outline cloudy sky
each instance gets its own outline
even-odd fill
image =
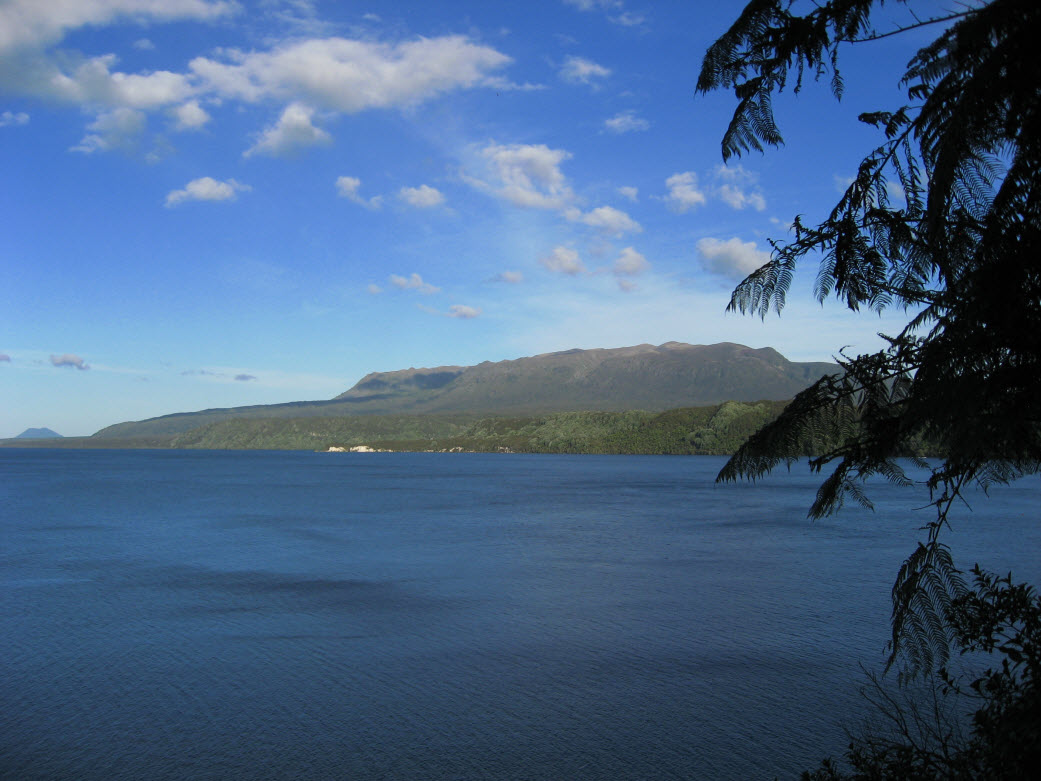
[[[111,423],[194,409],[333,397],[371,371],[495,361],[557,350],[679,341],[774,346],[792,360],[827,360],[846,345],[853,353],[877,347],[877,331],[898,331],[900,318],[847,313],[834,301],[821,308],[811,297],[814,268],[806,268],[783,315],[765,320],[723,313],[734,283],[766,259],[769,238],[783,238],[794,215],[822,217],[877,136],[854,120],[858,112],[891,107],[900,100],[895,77],[908,57],[907,40],[889,38],[863,47],[847,60],[847,95],[838,105],[822,83],[782,97],[776,106],[788,146],[722,166],[719,143],[733,108],[732,95],[694,96],[701,55],[738,14],[741,3],[632,0],[350,2],[343,0],[0,0],[0,438],[34,425],[83,436]]]

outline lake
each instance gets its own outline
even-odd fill
[[[722,458],[678,457],[0,449],[0,777],[7,779],[736,779],[792,777],[845,747],[844,724],[863,710],[860,663],[877,670],[884,660],[892,580],[930,517],[925,494],[880,483],[872,487],[875,513],[853,507],[816,523],[805,517],[819,479],[801,465],[756,484],[715,485]],[[946,537],[963,569],[975,562],[1037,584],[1041,488],[1036,478],[971,498]]]

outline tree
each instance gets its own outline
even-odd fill
[[[936,513],[926,539],[901,566],[894,586],[890,665],[899,658],[909,672],[927,672],[946,663],[955,632],[950,616],[953,605],[970,592],[940,537],[953,503],[970,483],[986,487],[1038,472],[1041,467],[1041,60],[1035,51],[1041,30],[1041,4],[1034,0],[999,0],[971,2],[942,17],[918,18],[906,0],[913,22],[880,32],[872,24],[885,0],[827,0],[795,13],[795,0],[752,0],[727,32],[706,52],[696,90],[734,89],[738,104],[722,142],[723,160],[784,143],[772,109],[772,97],[790,85],[798,93],[806,77],[828,77],[835,97],[841,99],[844,86],[838,61],[845,48],[935,24],[938,37],[912,56],[903,77],[907,104],[858,117],[880,131],[880,143],[862,159],[855,178],[826,218],[812,226],[795,217],[793,240],[772,242],[771,259],[736,287],[728,309],[761,315],[782,309],[798,262],[818,258],[815,294],[821,302],[833,296],[853,310],[904,307],[909,322],[880,352],[839,359],[842,373],[826,377],[798,395],[777,420],[760,430],[728,462],[718,479],[756,478],[799,457],[807,434],[828,433],[841,444],[809,460],[814,471],[831,466],[809,511],[816,518],[837,510],[847,498],[870,506],[863,482],[876,473],[902,485],[911,482],[897,458],[916,456],[925,442],[946,456],[938,467],[914,457],[916,466],[931,469],[927,483]],[[888,182],[897,181],[905,197],[893,199]]]
[[[742,446],[720,473],[719,480],[754,479],[800,456],[805,441],[840,443],[809,461],[815,471],[832,466],[809,509],[814,518],[833,512],[848,498],[870,506],[863,482],[876,473],[902,485],[911,482],[898,460],[928,445],[945,455],[938,467],[913,457],[930,475],[927,482],[935,511],[926,540],[903,562],[894,585],[890,665],[899,659],[909,676],[930,673],[942,693],[959,690],[947,667],[951,652],[996,654],[1002,663],[972,680],[969,693],[979,697],[970,737],[961,741],[923,721],[875,688],[875,701],[896,729],[888,736],[855,736],[847,756],[853,775],[843,775],[827,761],[811,778],[1027,778],[1041,761],[1041,601],[1029,587],[974,569],[974,583],[966,583],[940,536],[953,505],[967,485],[1003,483],[1041,471],[1041,60],[1034,51],[1041,31],[1041,4],[1034,0],[975,0],[942,17],[915,17],[911,0],[901,0],[914,21],[880,32],[872,24],[885,0],[821,0],[796,14],[794,0],[751,0],[732,27],[706,52],[697,87],[700,92],[732,87],[739,102],[722,142],[723,160],[784,142],[772,110],[772,97],[791,83],[797,93],[806,77],[829,77],[835,98],[843,96],[839,57],[844,48],[936,24],[937,38],[912,56],[902,80],[908,103],[859,117],[880,131],[880,144],[864,157],[853,181],[825,219],[811,227],[796,216],[793,241],[774,242],[770,260],[736,287],[728,309],[760,314],[782,309],[798,263],[817,256],[816,297],[822,302],[833,295],[851,309],[903,307],[909,321],[881,352],[840,359],[841,373],[820,379]],[[898,181],[904,197],[894,202],[887,184]]]

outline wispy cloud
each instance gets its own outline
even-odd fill
[[[642,273],[648,269],[650,264],[643,255],[630,246],[623,249],[616,260],[613,266],[613,273],[620,276],[634,276]]]
[[[607,78],[611,73],[610,69],[585,58],[574,56],[568,56],[560,70],[560,77],[565,82],[578,85],[598,86],[599,80]]]
[[[538,260],[544,267],[553,272],[573,276],[585,272],[586,269],[580,258],[579,254],[576,250],[562,246],[557,246],[547,255]]]
[[[425,282],[418,273],[413,273],[408,277],[392,274],[389,278],[390,284],[394,287],[401,290],[414,290],[424,295],[431,295],[440,292],[441,288]]]
[[[649,121],[637,116],[631,111],[626,111],[618,114],[604,121],[605,128],[611,132],[618,134],[645,131],[649,129],[651,125]]]
[[[377,195],[367,199],[361,196],[359,192],[362,183],[360,179],[356,177],[346,176],[341,176],[336,179],[335,185],[339,195],[353,202],[368,208],[379,208],[382,204],[382,196]]]
[[[474,186],[497,197],[524,208],[559,210],[567,208],[574,199],[574,195],[560,167],[563,162],[571,157],[571,153],[561,149],[552,149],[545,145],[499,144],[491,143],[479,151],[478,156],[485,166],[479,177],[466,177],[467,181]]]
[[[67,367],[76,369],[81,371],[90,369],[89,365],[85,363],[84,359],[74,354],[67,353],[58,355],[54,354],[50,355],[50,362],[53,366],[61,368]]]
[[[223,182],[207,176],[190,181],[184,188],[172,191],[166,196],[165,207],[170,208],[187,201],[221,201],[234,200],[239,192],[248,192],[251,188],[232,179]]]
[[[605,13],[608,20],[615,24],[628,27],[638,26],[644,23],[645,17],[641,14],[626,10],[622,0],[564,0],[565,4],[586,12],[599,10]]]
[[[520,284],[524,281],[524,277],[521,271],[506,270],[501,272],[491,279],[494,282],[499,282],[512,285]]]
[[[501,145],[493,143],[480,150],[477,158],[484,164],[480,177],[464,175],[463,179],[478,189],[522,208],[540,209],[556,211],[570,222],[582,224],[596,229],[609,236],[619,237],[627,233],[637,233],[643,230],[642,226],[626,213],[612,206],[598,206],[586,212],[579,208],[578,201],[567,178],[561,169],[561,164],[572,156],[570,152],[541,145]]]
[[[87,128],[89,132],[70,150],[88,154],[117,150],[131,152],[138,147],[141,135],[147,124],[146,115],[141,111],[125,107],[120,107],[100,114]]]
[[[707,199],[705,194],[698,186],[697,175],[691,171],[675,173],[667,178],[665,184],[668,191],[665,200],[672,210],[681,213],[706,203]]]
[[[564,213],[568,219],[574,222],[578,222],[597,229],[607,235],[614,237],[620,237],[627,233],[642,233],[643,227],[624,212],[611,206],[601,206],[584,213],[577,209],[571,209]]]
[[[438,206],[445,202],[445,196],[438,190],[428,185],[424,184],[417,187],[404,187],[400,189],[398,196],[402,201],[415,208],[426,209]]]
[[[622,196],[635,203],[638,201],[638,188],[631,186],[621,186],[617,188],[617,192]]]
[[[29,114],[24,112],[17,112],[5,111],[0,114],[0,127],[24,125],[28,123],[30,119]]]
[[[758,174],[745,169],[740,165],[729,166],[721,164],[713,171],[716,182],[715,194],[723,201],[733,208],[740,209],[750,207],[758,211],[763,211],[766,207],[765,199],[758,184]]]
[[[449,317],[460,319],[470,319],[477,318],[481,313],[481,309],[465,305],[456,304],[449,307]]]

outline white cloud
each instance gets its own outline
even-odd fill
[[[289,156],[309,147],[330,144],[332,140],[330,134],[311,123],[315,111],[302,103],[293,103],[286,107],[276,123],[261,133],[256,143],[243,153],[246,158],[258,154],[280,157]]]
[[[641,274],[648,269],[650,264],[643,255],[630,246],[623,249],[615,262],[612,270],[615,275],[624,276],[633,276]]]
[[[133,44],[134,48],[140,51],[150,51],[156,48],[154,43],[149,38],[143,38],[136,40]]]
[[[560,70],[560,77],[567,83],[594,86],[597,79],[602,79],[610,76],[611,70],[590,60],[574,56],[568,56]]]
[[[520,207],[560,210],[567,207],[574,197],[566,179],[560,169],[560,164],[572,156],[569,152],[540,145],[498,145],[493,143],[481,150],[480,154],[488,168],[486,180],[469,178],[470,183]]]
[[[132,150],[137,146],[140,135],[146,126],[146,116],[141,112],[133,109],[122,107],[100,114],[95,121],[87,126],[88,133],[72,150],[88,154],[119,149],[126,151]]]
[[[492,48],[472,43],[465,36],[444,36],[436,38],[425,38],[393,45],[334,37],[292,42],[265,52],[225,51],[223,61],[201,57],[192,60],[189,66],[193,74],[203,82],[205,89],[221,96],[252,102],[268,99],[297,99],[319,108],[346,113],[356,113],[367,109],[409,106],[448,91],[487,84],[490,72],[505,66],[511,59]]]
[[[698,241],[696,246],[704,261],[704,266],[710,271],[730,278],[739,280],[744,278],[767,262],[770,257],[770,252],[759,250],[755,242],[742,242],[737,236],[725,241],[714,238],[704,238]]]
[[[365,199],[358,193],[361,185],[361,180],[355,177],[345,176],[341,176],[336,179],[335,185],[340,196],[348,199],[360,205],[370,208],[379,208],[382,203],[382,196],[374,196],[369,199]]]
[[[90,369],[89,365],[85,363],[84,359],[77,355],[68,353],[59,355],[50,354],[50,361],[53,366],[58,367],[70,367],[81,371]]]
[[[19,125],[24,125],[28,123],[30,119],[29,113],[19,112],[4,111],[0,116],[0,127],[14,126]]]
[[[183,189],[171,191],[166,197],[165,204],[168,209],[186,201],[223,201],[235,199],[238,192],[249,191],[251,188],[232,179],[225,181],[219,181],[207,176],[190,181]]]
[[[364,202],[358,194],[358,191],[361,185],[361,181],[359,178],[347,176],[341,176],[336,179],[335,185],[340,196],[358,202]]]
[[[110,70],[119,59],[114,55],[108,54],[83,61],[69,73],[59,70],[57,66],[37,63],[38,70],[31,74],[36,83],[29,85],[29,91],[41,93],[49,97],[85,105],[99,105],[150,110],[187,100],[195,91],[185,75],[168,71],[157,71],[139,74],[131,74]]]
[[[665,199],[672,209],[680,214],[692,208],[706,203],[706,195],[698,187],[697,175],[693,172],[688,171],[674,174],[666,179],[666,185],[668,193]]]
[[[249,153],[281,154],[331,140],[298,107],[345,114],[369,109],[411,106],[449,91],[485,86],[501,89],[513,86],[494,74],[512,61],[508,56],[458,34],[389,44],[335,37],[302,39],[303,27],[283,28],[288,42],[258,52],[219,48],[216,54],[194,58],[183,72],[162,71],[118,72],[115,54],[86,57],[74,51],[51,52],[50,47],[76,28],[127,22],[169,22],[177,20],[213,20],[243,8],[232,0],[1,0],[0,5],[0,77],[6,90],[74,103],[94,110],[124,108],[148,111],[172,109],[177,130],[199,128],[206,120],[199,101],[231,99],[249,102],[282,102],[292,106],[289,115],[263,133]],[[100,133],[77,146],[82,152],[111,148]],[[308,17],[307,2],[292,0],[299,17]],[[146,38],[135,44],[140,50],[148,46]]]
[[[550,271],[570,275],[576,275],[586,271],[577,251],[563,246],[556,246],[550,255],[540,258],[540,263]]]
[[[402,290],[415,290],[420,293],[426,295],[430,295],[440,292],[440,288],[426,282],[422,278],[418,273],[412,273],[408,278],[398,275],[390,275],[389,280],[390,284],[395,287]]]
[[[582,213],[577,209],[570,209],[564,214],[569,220],[581,223],[597,229],[610,236],[619,237],[627,233],[638,233],[643,231],[642,226],[621,210],[608,206],[600,206],[586,213]]]
[[[624,197],[633,202],[637,202],[638,198],[638,188],[630,186],[621,186],[617,188],[617,192]]]
[[[445,199],[444,195],[438,190],[425,184],[418,187],[402,187],[398,195],[400,199],[411,206],[418,208],[432,208],[444,203]]]
[[[715,170],[714,174],[717,182],[716,195],[722,200],[733,208],[740,209],[751,207],[758,211],[763,211],[766,207],[766,203],[761,191],[758,186],[758,174],[748,171],[738,164],[732,167],[720,164]]]
[[[121,19],[131,20],[168,22],[180,19],[210,20],[239,11],[238,4],[229,0],[80,0],[76,1],[32,0],[7,0],[0,8],[0,51],[15,49],[37,48],[60,40],[68,30],[86,26],[99,27]]]
[[[196,100],[192,100],[171,109],[170,113],[174,120],[174,129],[180,131],[200,130],[212,117],[202,108]]]
[[[366,289],[369,294],[373,295],[377,295],[383,292],[383,290],[380,286],[370,282]]]
[[[472,319],[478,317],[481,313],[481,309],[468,306],[466,305],[456,304],[450,306],[448,316],[452,318],[465,319]]]
[[[644,131],[650,129],[650,121],[637,116],[631,111],[626,111],[618,114],[604,121],[605,128],[614,133],[620,134],[632,132]]]
[[[574,7],[581,11],[587,11],[601,10],[608,14],[607,19],[613,23],[625,26],[636,26],[642,24],[645,16],[624,10],[624,3],[620,0],[564,0],[565,3]]]
[[[506,270],[497,275],[492,279],[495,281],[510,284],[521,284],[524,280],[524,276],[520,271]]]

